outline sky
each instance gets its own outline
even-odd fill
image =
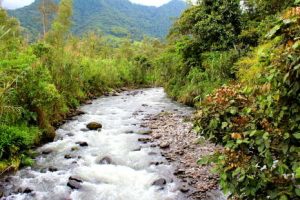
[[[30,4],[35,0],[3,0],[3,7],[9,9],[14,9],[19,8]],[[145,5],[152,6],[160,6],[164,4],[169,2],[171,0],[130,0],[131,2]]]

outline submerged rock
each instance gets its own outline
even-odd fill
[[[51,172],[55,172],[59,170],[58,169],[54,167],[49,167],[49,169],[47,169]]]
[[[42,152],[43,155],[47,155],[53,152],[51,149],[47,149],[43,151]]]
[[[106,157],[102,158],[99,162],[99,164],[106,165],[104,164],[108,164],[108,165],[113,163],[111,158],[109,157]]]
[[[76,142],[76,144],[82,147],[87,147],[88,145],[88,143],[86,142]]]
[[[23,192],[24,194],[28,194],[33,192],[33,190],[29,188],[25,188]]]
[[[138,141],[143,143],[147,143],[152,141],[151,138],[139,138]]]
[[[167,179],[161,178],[157,180],[152,183],[153,186],[158,186],[162,187],[162,186],[166,185],[167,181],[165,180]]]
[[[189,192],[190,189],[189,189],[187,185],[184,185],[180,187],[180,191],[183,193],[185,193]]]
[[[69,182],[68,180],[67,186],[74,190],[75,189],[77,190],[81,188],[82,187],[81,183],[82,185],[83,181],[77,178],[73,177],[69,177]]]
[[[96,122],[92,122],[88,124],[87,123],[87,128],[90,130],[97,130],[102,128],[102,124]]]
[[[66,159],[72,159],[74,157],[68,154],[63,157]]]

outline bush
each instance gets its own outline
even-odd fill
[[[40,134],[39,130],[36,128],[32,128],[24,126],[12,126],[0,125],[0,158],[1,160],[10,158],[16,156],[20,154],[20,152],[27,150],[31,148],[36,144],[38,144],[41,135]]]
[[[248,70],[248,74],[255,74],[260,75],[263,71],[263,76],[256,76],[257,81],[246,81],[246,85],[234,85],[218,89],[202,103],[196,117],[195,127],[199,133],[212,141],[225,147],[224,151],[217,153],[208,160],[216,162],[216,169],[220,174],[222,187],[226,192],[230,192],[232,199],[278,199],[282,200],[299,199],[300,195],[300,148],[300,105],[299,95],[300,91],[300,64],[299,19],[290,16],[291,20],[283,19],[268,35],[270,39],[279,36],[280,40],[270,44],[261,44],[256,50],[258,57],[247,66],[240,64],[253,57],[243,58],[239,63],[240,72]],[[256,65],[261,69],[258,73]]]

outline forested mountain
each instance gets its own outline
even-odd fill
[[[169,3],[159,7],[144,6],[142,5],[134,4],[127,0],[74,0],[73,32],[74,33],[79,35],[90,30],[99,31],[103,33],[120,37],[124,37],[130,34],[133,38],[140,39],[145,35],[161,38],[165,37],[175,17],[176,19],[186,7],[186,4],[180,0],[174,0]],[[36,0],[33,4],[17,10],[9,11],[10,15],[14,16],[19,19],[23,27],[27,29],[29,33],[35,36],[39,35],[42,31],[41,15],[39,11],[39,7],[41,0]]]

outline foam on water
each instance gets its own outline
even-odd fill
[[[137,90],[135,95],[129,95],[130,92],[126,92],[116,97],[110,97],[100,98],[94,101],[92,105],[87,105],[80,108],[87,114],[77,117],[62,126],[57,132],[56,141],[45,145],[36,151],[41,152],[48,150],[53,151],[48,155],[42,155],[36,158],[36,162],[35,166],[21,170],[15,174],[6,178],[6,182],[1,182],[7,196],[5,200],[25,200],[30,199],[43,200],[47,199],[56,200],[66,200],[70,199],[75,200],[166,200],[183,199],[178,189],[172,166],[165,164],[157,166],[150,165],[150,162],[165,161],[158,153],[157,156],[149,155],[149,152],[159,152],[159,149],[154,149],[147,145],[139,143],[138,140],[141,136],[137,134],[125,134],[129,131],[137,132],[140,128],[139,125],[148,114],[155,114],[161,112],[162,110],[169,111],[176,109],[183,113],[191,112],[190,108],[184,107],[169,100],[161,88],[153,88],[155,89]],[[72,190],[66,185],[70,176],[74,176],[78,177],[83,181],[81,190]],[[102,122],[103,128],[101,132],[84,130],[88,122]],[[168,183],[164,189],[152,186],[152,183],[159,178],[165,178]],[[114,163],[110,165],[102,165],[98,162],[105,157],[109,157]],[[20,189],[30,188],[33,192],[29,194],[21,194],[16,191]],[[78,142],[87,142],[89,147],[80,147],[74,143]],[[51,172],[46,170],[50,167],[55,167],[59,171]],[[65,155],[70,155],[72,159],[65,159]],[[133,151],[141,146],[144,147],[139,151]],[[76,151],[70,151],[74,147],[80,148]]]

